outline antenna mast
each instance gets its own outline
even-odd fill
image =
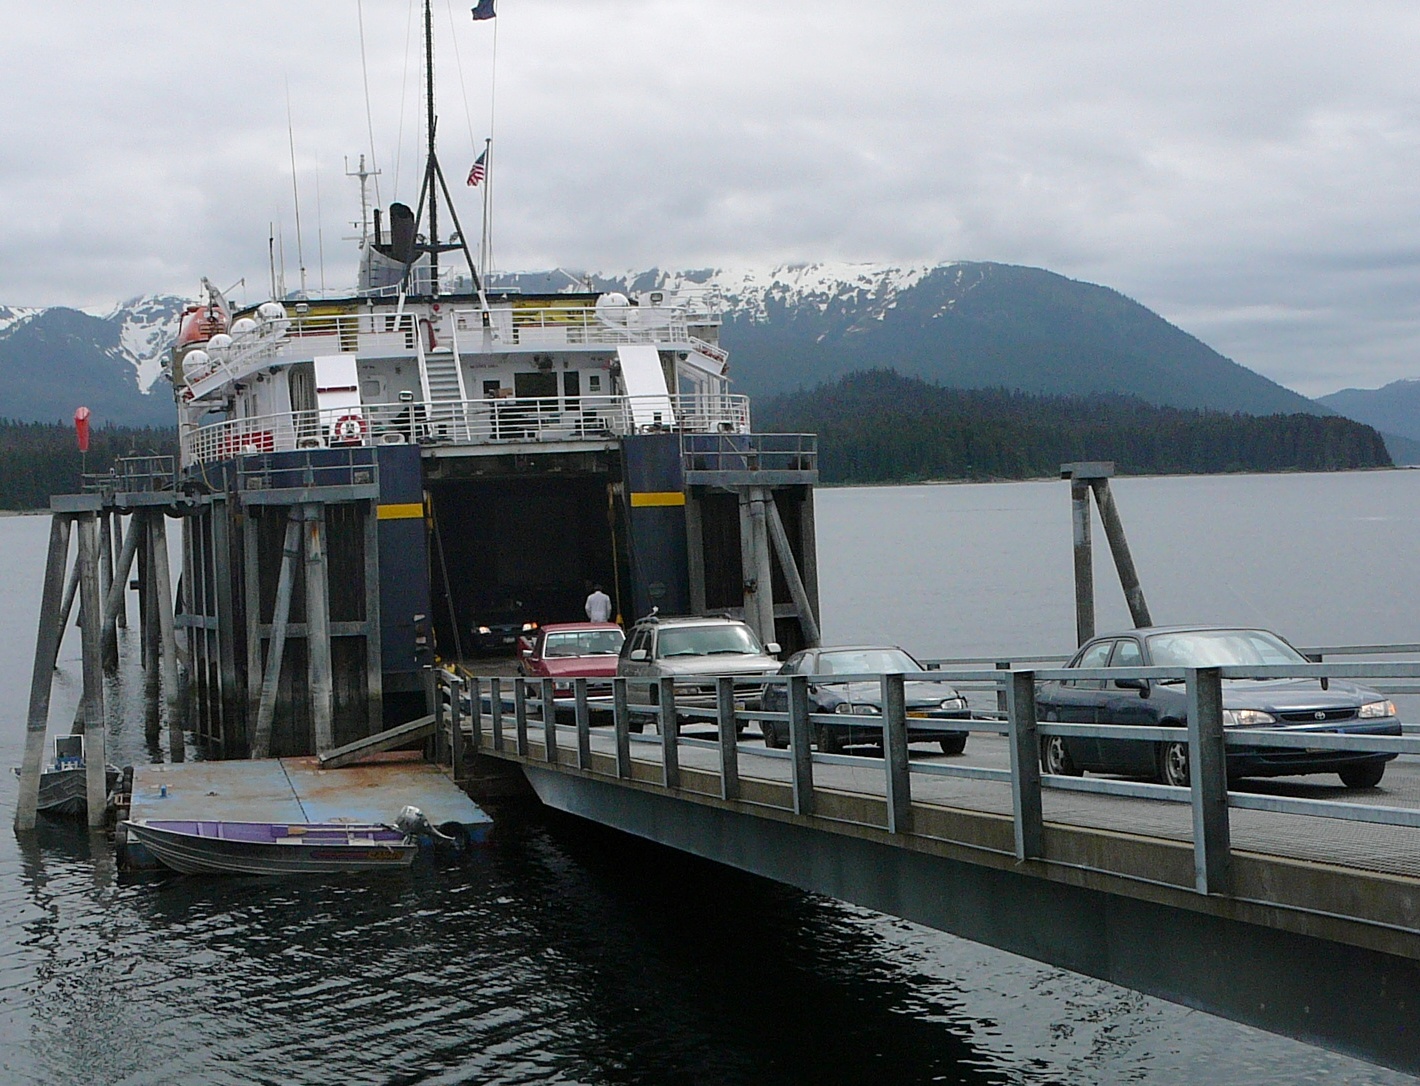
[[[361,215],[359,222],[352,224],[358,226],[361,232],[359,239],[363,248],[367,243],[370,235],[368,189],[368,182],[370,178],[379,176],[381,171],[377,169],[370,170],[366,168],[365,154],[359,156],[358,167],[353,171],[349,169],[348,156],[345,161],[346,171],[346,176],[356,178],[360,183]]]

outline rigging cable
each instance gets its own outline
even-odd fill
[[[496,113],[496,73],[498,30],[499,18],[493,18],[493,35],[490,77],[489,101],[490,105],[489,135],[485,143],[485,171],[483,201],[483,220],[480,247],[480,260],[483,283],[487,284],[493,263],[491,232],[491,209],[494,179],[493,158],[491,150],[494,134],[494,120]]]
[[[406,43],[399,115],[399,123],[396,144],[396,156],[393,198],[398,198],[399,190],[399,179],[402,160],[402,146],[405,111],[409,86],[409,71],[410,51],[417,0],[410,0],[407,10]]]
[[[288,140],[290,153],[292,176],[298,263],[300,278],[300,289],[303,295],[306,291],[306,268],[304,264],[299,199],[291,106],[289,90],[289,79],[286,83],[286,102],[288,118]]]
[[[357,4],[363,84],[367,118],[367,135],[369,146],[371,169],[375,177],[376,207],[382,206],[378,176],[377,161],[375,155],[375,142],[373,136],[372,112],[369,85],[367,56],[363,20],[363,0],[358,0]]]
[[[452,0],[446,0],[446,7],[450,28],[450,39],[453,45],[460,86],[471,149],[476,149],[476,144],[471,119],[471,111],[458,42],[458,38],[452,12]]]

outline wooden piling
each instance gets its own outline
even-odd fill
[[[155,593],[154,548],[152,544],[151,520],[152,510],[135,513],[134,519],[139,522],[140,606],[140,636],[144,683],[145,739],[151,748],[157,748],[161,737],[161,673],[159,659],[161,652],[161,635]]]
[[[767,491],[767,499],[764,506],[769,533],[787,582],[791,598],[798,613],[800,625],[807,647],[817,647],[820,643],[820,633],[812,603],[802,578],[779,512],[771,491]]]
[[[1089,501],[1090,489],[1088,483],[1075,478],[1071,483],[1072,521],[1077,629],[1077,645],[1082,645],[1094,636],[1095,626],[1092,545],[1091,540],[1091,521]]]
[[[271,732],[289,619],[295,562],[300,552],[301,539],[300,506],[292,506],[288,516],[267,658],[261,681],[259,702],[251,745],[251,758],[263,759],[269,756]],[[248,603],[252,611],[258,610],[259,601],[253,597]],[[249,564],[255,562],[254,545],[248,556]],[[254,540],[256,534],[254,527],[247,538]],[[259,638],[257,651],[259,660]]]
[[[114,545],[111,520],[106,509],[99,511],[98,518],[99,550],[98,559],[99,589],[100,593],[98,608],[102,627],[101,650],[105,669],[112,671],[119,665],[116,635],[112,640],[107,637],[109,622],[104,614],[114,577]]]
[[[127,629],[126,589],[132,560],[131,555],[127,564],[121,562],[115,563],[114,576],[114,583],[121,585],[115,617],[117,628]],[[109,513],[112,523],[111,539],[126,539],[123,527],[123,514],[116,508]]]
[[[169,753],[174,761],[183,761],[185,754],[182,701],[179,679],[173,593],[170,573],[166,533],[166,517],[160,508],[149,512],[149,535],[154,575],[153,597],[156,606],[158,634],[158,665],[169,730]]]
[[[54,513],[52,520],[31,684],[26,739],[15,818],[15,830],[28,833],[35,828],[40,776],[43,768],[53,673],[63,631],[57,618],[64,588],[71,522],[68,516]]]
[[[78,517],[78,564],[80,571],[80,606],[82,637],[82,659],[84,732],[87,796],[87,823],[92,828],[103,827],[105,819],[107,796],[104,694],[101,652],[101,560],[97,535],[98,514],[90,513]]]
[[[745,589],[744,596],[745,619],[765,644],[775,640],[772,568],[768,547],[768,534],[765,524],[764,488],[748,487],[739,490],[742,564]]]
[[[117,628],[126,625],[126,596],[130,574],[138,548],[138,537],[143,518],[135,514],[131,518],[127,531],[124,535],[110,584],[105,596],[103,615],[103,650],[105,659],[117,659]]]
[[[1111,492],[1108,478],[1090,479],[1091,486],[1125,597],[1130,610],[1132,621],[1137,629],[1153,625],[1150,614],[1128,545],[1123,525]]]
[[[70,567],[68,576],[64,589],[63,598],[60,608],[57,623],[59,627],[61,640],[71,618],[73,606],[78,592],[80,572],[77,560]]]
[[[324,505],[313,501],[304,505],[306,619],[309,696],[316,754],[321,753],[334,747],[333,720],[333,678],[328,584],[324,534]]]

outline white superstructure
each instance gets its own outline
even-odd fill
[[[735,433],[749,430],[748,397],[730,394],[725,352],[715,343],[720,320],[709,299],[668,299],[659,291],[635,298],[616,293],[466,295],[413,299],[383,293],[326,300],[271,301],[233,315],[211,284],[204,283],[204,299],[189,310],[171,362],[179,409],[183,466],[255,452],[408,442],[453,447],[475,455],[481,447],[604,443],[626,434],[659,430]]]

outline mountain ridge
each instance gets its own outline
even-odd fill
[[[735,391],[761,396],[829,383],[864,368],[882,367],[954,388],[1011,388],[1044,395],[1130,394],[1162,406],[1263,414],[1290,413],[1330,414],[1335,406],[1310,400],[1234,362],[1120,292],[1037,268],[985,262],[879,264],[809,263],[589,274],[561,269],[494,277],[492,287],[509,286],[529,291],[664,290],[671,298],[696,294],[713,298],[723,314],[721,341],[730,352]],[[0,418],[66,420],[83,401],[99,420],[128,425],[170,425],[173,417],[162,361],[186,300],[155,293],[90,309],[0,307],[0,386]]]

